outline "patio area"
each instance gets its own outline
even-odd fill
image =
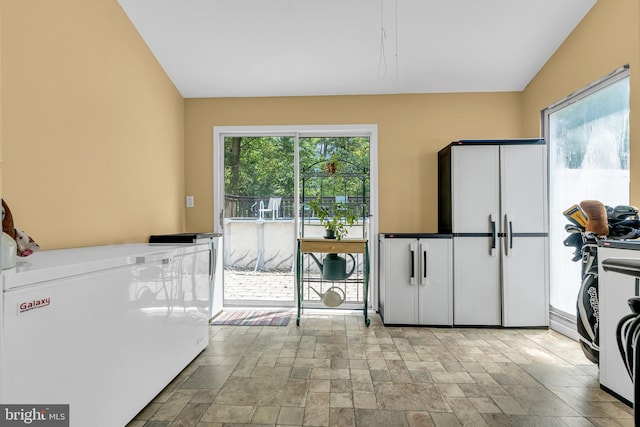
[[[283,306],[295,306],[295,276],[293,271],[295,254],[295,227],[292,219],[278,218],[272,220],[241,218],[225,218],[224,239],[225,250],[224,261],[224,296],[225,304],[234,306],[253,305],[262,301],[271,305],[281,302]],[[347,302],[363,302],[362,291],[363,260],[361,255],[356,261],[357,265],[352,279],[336,282],[313,280],[311,284],[307,283],[304,288],[304,300],[320,302],[320,298],[310,287],[322,293],[335,284],[345,291]],[[305,224],[305,235],[312,237],[323,237],[324,230],[316,221]],[[304,256],[305,275],[312,274],[319,277],[319,268],[311,258]],[[358,237],[363,236],[363,225],[359,224],[349,228],[351,236]],[[351,269],[352,263],[350,259],[347,267]]]
[[[243,301],[278,301],[287,302],[289,306],[294,305],[294,300],[295,278],[293,273],[277,272],[266,272],[247,270],[241,270],[225,269],[224,286],[225,301],[236,300],[239,304]]]
[[[264,301],[265,303],[281,302],[283,307],[295,306],[295,275],[290,272],[272,272],[225,269],[224,286],[224,297],[227,305],[240,306],[249,302],[253,305],[257,302]],[[354,280],[348,280],[339,282],[317,281],[309,284],[321,293],[325,292],[328,288],[335,285],[344,290],[346,295],[345,308],[358,308],[358,304],[362,304],[363,298],[362,284]],[[303,287],[304,299],[308,301],[318,302],[319,307],[322,307],[319,296],[310,289],[308,283]]]

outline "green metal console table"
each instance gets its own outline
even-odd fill
[[[361,282],[363,290],[363,311],[365,324],[368,328],[370,324],[367,308],[368,304],[369,272],[370,268],[369,263],[368,239],[350,239],[348,238],[340,240],[317,238],[299,238],[297,242],[297,250],[296,261],[297,265],[296,274],[297,296],[297,312],[296,325],[299,326],[302,312],[305,307],[304,295],[303,293],[304,283],[311,279],[304,277],[304,254],[363,254],[363,273],[361,279],[355,279],[356,281]]]

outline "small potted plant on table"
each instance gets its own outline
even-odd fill
[[[347,226],[351,226],[356,223],[357,217],[353,209],[348,204],[337,202],[332,205],[330,209],[322,205],[322,199],[316,199],[308,202],[308,206],[312,209],[325,229],[325,238],[330,239],[335,239],[340,240],[348,234]]]

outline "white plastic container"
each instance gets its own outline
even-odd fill
[[[15,240],[11,236],[4,232],[2,232],[1,240],[0,255],[0,265],[2,269],[7,269],[16,267],[16,259],[17,245]]]

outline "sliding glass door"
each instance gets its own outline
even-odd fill
[[[296,240],[300,233],[300,209],[305,209],[300,204],[300,172],[308,165],[338,158],[360,163],[369,171],[371,129],[347,129],[339,126],[334,129],[323,129],[312,131],[254,127],[222,128],[214,134],[214,187],[216,231],[223,231],[224,259],[223,292],[225,306],[293,306],[296,299],[294,268]],[[368,219],[361,229],[370,227],[372,221]],[[371,212],[367,198],[367,212]],[[367,229],[365,235],[374,232]],[[371,185],[368,178],[365,185]]]
[[[574,248],[564,246],[563,242],[568,235],[564,228],[568,222],[562,213],[568,208],[585,200],[598,200],[608,206],[625,205],[629,203],[629,84],[628,69],[624,68],[557,104],[543,111],[544,131],[549,151],[550,263],[550,305],[552,326],[571,336],[575,330],[576,302],[581,282],[581,261],[572,262]]]
[[[292,248],[295,234],[294,183],[295,178],[294,138],[290,136],[228,136],[223,139],[224,151],[224,305],[291,305],[294,300],[293,272],[294,258]]]

